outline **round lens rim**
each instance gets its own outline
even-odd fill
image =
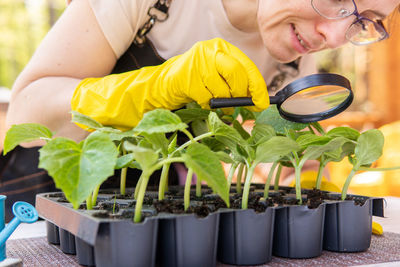
[[[282,100],[276,105],[281,116],[287,120],[296,122],[305,123],[313,122],[327,119],[336,115],[340,113],[350,106],[352,102],[354,97],[349,80],[341,75],[330,73],[323,73],[319,74],[314,74],[304,77],[293,82],[289,84],[277,93],[276,97]],[[313,87],[330,85],[343,87],[349,91],[349,96],[339,105],[326,111],[308,115],[298,115],[287,112],[284,111],[281,107],[285,100],[291,96],[296,93],[312,87]]]

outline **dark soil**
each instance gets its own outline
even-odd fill
[[[179,214],[183,214],[185,213],[190,214],[194,213],[195,214],[199,217],[204,217],[208,216],[208,214],[215,211],[215,205],[210,205],[205,202],[197,201],[191,204],[186,212],[184,210],[184,201],[182,200],[175,200],[166,199],[159,201],[160,200],[155,200],[153,201],[153,205],[157,211],[159,213],[163,212],[168,213]]]
[[[347,196],[345,200],[353,200],[355,205],[363,206],[365,203],[367,199],[367,198],[360,197],[348,196]]]

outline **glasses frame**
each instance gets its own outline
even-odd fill
[[[333,20],[345,18],[349,17],[353,15],[357,17],[356,18],[348,28],[346,31],[346,35],[345,36],[348,41],[355,45],[366,45],[377,42],[381,41],[388,38],[390,36],[389,35],[383,24],[382,20],[379,20],[379,19],[375,21],[361,15],[358,11],[357,4],[356,6],[355,0],[351,0],[354,6],[354,11],[351,13],[346,14],[345,16],[341,17],[334,18],[328,17],[323,14],[316,8],[314,4],[314,0],[311,0],[311,4],[314,10],[321,16],[328,19]],[[347,33],[352,26],[364,20],[373,23],[374,27],[381,30],[384,34],[385,35],[376,40],[371,41],[367,42],[356,42],[347,37]]]

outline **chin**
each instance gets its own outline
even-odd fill
[[[295,60],[299,57],[299,55],[292,52],[288,52],[287,50],[283,49],[269,49],[267,45],[267,49],[272,57],[277,61],[281,63],[287,63],[291,62]]]

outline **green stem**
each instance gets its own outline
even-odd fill
[[[140,179],[142,179],[141,184],[140,182],[140,187],[136,201],[134,217],[134,222],[137,223],[141,222],[141,212],[144,199],[145,193],[150,176],[152,172],[147,172],[143,171],[143,172]]]
[[[92,207],[93,205],[95,206],[97,202],[97,198],[100,187],[100,185],[96,186],[92,194]]]
[[[353,168],[347,178],[344,185],[343,186],[341,195],[341,199],[344,200],[345,200],[347,195],[347,191],[353,176],[354,176],[357,171],[355,168]]]
[[[158,201],[159,200],[163,200],[165,197],[165,192],[168,182],[168,176],[169,170],[171,163],[167,163],[163,164],[160,180],[159,185]]]
[[[135,188],[134,195],[134,199],[137,200],[139,192],[143,179],[143,171],[142,174],[140,176]]]
[[[197,177],[196,182],[196,195],[197,197],[201,197],[202,195],[201,180],[199,177]]]
[[[228,174],[227,180],[228,182],[228,194],[230,191],[230,189],[232,181],[233,176],[239,164],[238,162],[233,162],[235,163],[232,163],[230,170]]]
[[[193,140],[194,139],[192,134],[186,129],[182,129],[182,132],[186,134],[190,140]]]
[[[400,169],[400,166],[394,166],[396,167],[391,167],[379,168],[375,168],[363,167],[359,167],[358,170],[363,171],[387,171],[396,170]]]
[[[314,134],[315,134],[315,132],[309,124],[308,128],[310,131],[311,132]]]
[[[184,209],[186,212],[189,207],[190,203],[190,197],[191,185],[193,173],[193,170],[190,168],[189,168],[187,173],[185,185],[184,192]]]
[[[177,152],[181,151],[182,150],[188,146],[192,143],[196,142],[204,138],[213,136],[213,133],[211,132],[207,132],[207,133],[200,135],[186,142],[180,146],[173,152],[170,154],[173,155]]]
[[[128,168],[126,167],[121,169],[120,180],[120,191],[121,195],[125,195],[126,191],[126,180],[127,172]]]
[[[282,169],[282,165],[280,164],[278,167],[277,174],[276,172],[274,187],[274,191],[278,191],[279,189],[279,183]]]
[[[241,182],[243,175],[243,171],[245,167],[245,164],[243,163],[241,163],[239,169],[237,177],[236,188],[236,192],[239,194],[243,193],[242,192],[242,182]]]
[[[242,209],[247,209],[248,207],[248,200],[250,189],[251,182],[252,178],[256,165],[255,163],[252,167],[252,165],[249,166],[245,181],[245,183],[242,198]]]
[[[301,187],[301,167],[297,166],[295,168],[295,181],[296,199],[298,200],[298,204],[302,204]]]
[[[87,210],[92,210],[93,206],[92,208],[92,194],[91,194],[87,197],[86,202],[86,206]]]
[[[269,190],[273,174],[275,170],[278,163],[277,161],[275,162],[273,162],[273,164],[270,169],[267,180],[266,181],[264,191],[264,197],[265,199],[268,198],[269,194]]]
[[[318,171],[316,182],[316,189],[320,189],[321,187],[323,170],[325,166],[324,162],[322,161],[321,161],[319,166]]]

